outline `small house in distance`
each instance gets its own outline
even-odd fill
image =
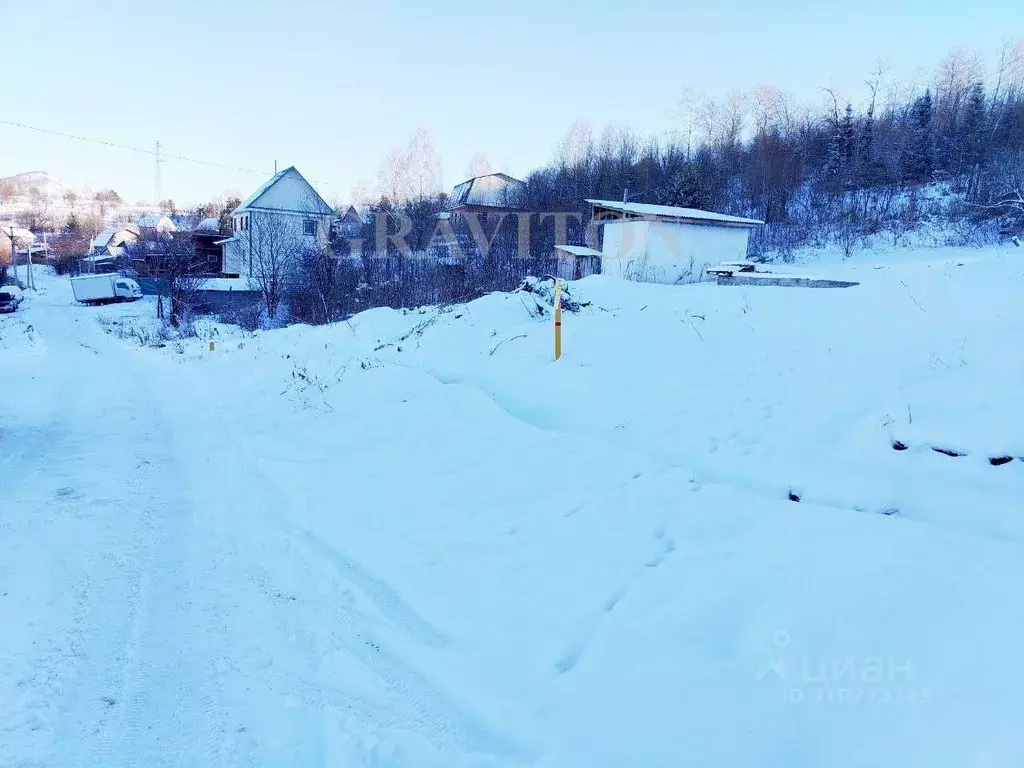
[[[673,284],[709,264],[727,261],[743,261],[746,256],[750,231],[762,225],[764,221],[689,208],[598,200],[586,200],[594,206],[593,223],[604,228],[600,270],[604,274],[637,281]]]
[[[194,228],[192,234],[197,260],[204,265],[203,269],[206,273],[215,274],[223,273],[223,248],[220,243],[224,239],[219,230],[219,220],[215,218],[207,218],[200,221]]]
[[[490,214],[508,213],[522,210],[525,203],[526,184],[520,180],[503,173],[492,173],[465,181],[455,186],[442,212],[454,217],[467,213]]]
[[[569,280],[577,280],[591,275],[600,273],[602,252],[585,246],[569,245],[555,245],[557,264],[557,276],[562,279]]]
[[[153,239],[177,231],[178,227],[169,215],[158,213],[148,213],[138,220],[137,225],[141,231],[141,235],[143,239]]]
[[[358,238],[361,236],[365,222],[362,214],[357,210],[355,206],[350,205],[342,214],[338,216],[334,223],[335,234],[341,237],[349,239]]]
[[[439,220],[448,220],[449,227],[439,227],[430,247],[432,253],[440,259],[442,264],[451,266],[458,265],[465,257],[478,257],[482,255],[467,223],[468,217],[474,217],[487,238],[494,244],[510,238],[516,231],[515,219],[507,220],[508,215],[523,211],[526,201],[526,183],[504,173],[492,173],[467,180],[455,186],[438,216]],[[505,238],[494,238],[499,225],[505,234]]]
[[[99,255],[108,256],[115,259],[124,255],[125,249],[139,240],[141,236],[141,229],[135,225],[128,225],[124,227],[104,229],[94,237],[90,244],[90,255]]]
[[[0,267],[13,264],[13,257],[16,251],[30,246],[35,240],[34,234],[27,229],[18,226],[12,223],[4,223],[0,228]]]

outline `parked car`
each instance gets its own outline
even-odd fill
[[[15,311],[18,307],[22,300],[22,293],[18,287],[11,285],[0,286],[0,313],[10,313]]]
[[[112,273],[107,274],[85,275],[71,278],[73,293],[77,301],[88,304],[98,304],[125,301],[133,301],[141,298],[143,294],[139,285],[135,280]]]

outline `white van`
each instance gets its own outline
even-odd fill
[[[120,276],[114,273],[94,275],[84,275],[71,278],[73,293],[77,301],[88,304],[96,304],[123,301],[133,301],[142,297],[142,292],[139,285],[135,280]]]

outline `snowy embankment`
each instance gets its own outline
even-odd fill
[[[174,541],[189,569],[156,591],[194,585],[200,609],[163,613],[148,644],[123,640],[130,659],[174,645],[175,628],[196,639],[184,683],[156,697],[154,711],[181,724],[172,753],[198,764],[339,764],[359,766],[1018,765],[1024,758],[1018,641],[1024,614],[1009,590],[1024,580],[1024,408],[1021,404],[1024,260],[1011,249],[941,250],[814,269],[861,285],[843,290],[631,284],[597,277],[570,285],[581,311],[564,315],[564,357],[552,363],[550,302],[534,293],[494,295],[444,310],[372,310],[335,326],[245,334],[219,326],[212,353],[205,339],[153,351],[92,332],[87,311],[30,298],[23,321],[38,325],[30,342],[4,325],[0,377],[19,371],[13,394],[35,405],[21,415],[6,400],[0,412],[15,432],[45,415],[45,402],[27,391],[26,376],[60,375],[58,334],[83,333],[79,378],[95,363],[131,370],[140,412],[125,404],[124,426],[164,435],[154,497],[170,493],[189,514],[181,533],[161,530],[153,542]],[[119,634],[54,658],[32,651],[33,632],[87,638],[83,625],[36,608],[38,625],[0,641],[0,701],[16,715],[26,694],[51,699],[7,729],[0,764],[112,748],[146,759],[146,714],[96,715],[78,703],[120,672],[87,676],[88,652],[123,643]],[[170,664],[138,664],[112,708],[154,704],[143,693],[168,685]],[[0,463],[0,483],[19,511],[44,502],[38,486],[11,477],[29,463]],[[17,594],[31,594],[39,556],[0,570]],[[24,524],[7,521],[4,540],[50,552]],[[26,624],[4,596],[6,626]],[[176,694],[200,699],[174,715]],[[60,324],[43,318],[59,309],[75,315]]]

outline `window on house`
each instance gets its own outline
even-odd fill
[[[303,235],[308,236],[315,236],[317,231],[316,220],[307,219],[303,221]]]

